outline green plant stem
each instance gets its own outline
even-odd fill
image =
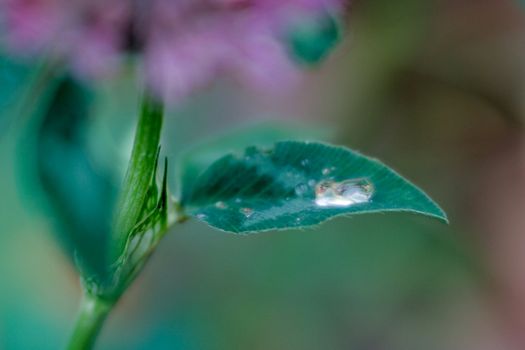
[[[141,110],[135,133],[135,138],[131,156],[118,203],[116,209],[112,237],[112,245],[109,252],[112,261],[116,261],[123,252],[128,238],[140,217],[144,204],[155,170],[163,118],[163,111],[162,104],[145,93],[142,102]],[[78,350],[91,349],[94,345],[97,336],[105,320],[120,296],[126,290],[121,290],[118,294],[108,298],[97,297],[86,288],[77,321],[68,348],[70,350]]]
[[[117,259],[121,254],[130,233],[136,224],[140,216],[152,177],[155,170],[157,154],[159,146],[163,117],[163,105],[148,95],[144,95],[140,115],[136,130],[134,143],[131,156],[120,197],[117,206],[114,228],[114,234],[113,239],[114,245],[111,249],[112,258]]]
[[[106,301],[98,297],[90,295],[89,293],[84,293],[75,325],[67,350],[85,350],[92,349],[96,338],[101,329],[103,324],[114,305],[114,303]]]

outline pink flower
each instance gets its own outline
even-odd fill
[[[0,14],[4,17],[5,45],[13,52],[30,56],[39,53],[52,53],[60,56],[69,62],[77,73],[88,76],[98,76],[107,72],[121,51],[121,34],[127,19],[128,13],[127,0],[113,0],[109,2],[101,0],[88,1],[82,0],[0,0]]]
[[[96,77],[109,73],[132,48],[142,53],[144,80],[148,87],[168,100],[177,100],[206,85],[219,76],[231,77],[248,85],[276,90],[285,88],[298,79],[299,74],[282,42],[283,34],[291,23],[304,16],[311,16],[323,11],[338,11],[342,0],[152,0],[146,1],[122,0],[0,0],[0,10],[5,19],[7,45],[12,51],[29,54],[49,51],[65,60],[79,76]]]

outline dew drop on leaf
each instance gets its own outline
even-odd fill
[[[305,195],[308,191],[308,185],[307,185],[303,183],[299,183],[295,188],[295,192],[297,196],[301,196]]]
[[[224,209],[228,208],[228,206],[225,202],[221,201],[219,201],[215,203],[215,207],[219,209]]]
[[[241,208],[240,211],[246,218],[248,218],[252,216],[254,211],[252,210],[254,209],[248,208]]]
[[[346,207],[357,204],[366,203],[370,201],[374,193],[374,188],[371,182],[366,179],[353,179],[340,182],[328,181],[323,181],[318,184],[315,191],[316,197],[315,202],[317,206],[324,207]]]

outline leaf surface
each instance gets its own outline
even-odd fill
[[[332,133],[332,130],[318,127],[306,127],[297,123],[269,122],[243,127],[213,138],[204,141],[186,150],[178,159],[177,169],[179,169],[181,181],[185,186],[179,192],[183,191],[186,192],[192,188],[192,182],[196,180],[199,174],[206,170],[209,165],[226,154],[243,150],[250,146],[265,147],[270,147],[277,142],[288,140],[298,140],[306,138],[321,140],[328,139]],[[184,197],[187,193],[182,194]]]

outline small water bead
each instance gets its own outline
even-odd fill
[[[304,159],[301,161],[301,165],[304,167],[307,167],[310,163],[309,159]]]
[[[329,167],[322,169],[322,174],[325,175],[325,176],[330,174],[336,170],[336,167],[332,166],[333,167]]]
[[[240,211],[246,218],[248,218],[252,216],[254,211],[252,210],[254,209],[248,208],[241,208]]]
[[[228,208],[228,206],[225,202],[221,201],[219,201],[215,203],[215,207],[219,209],[224,209]]]
[[[357,204],[365,203],[370,201],[374,193],[374,188],[372,183],[366,179],[353,179],[340,182],[328,181],[324,181],[318,184],[315,191],[316,196],[315,203],[321,207],[346,207]]]
[[[312,179],[311,178],[308,182],[308,186],[313,187],[315,187],[316,183],[316,181]]]
[[[307,193],[309,189],[308,185],[304,184],[305,183],[300,183],[295,187],[295,191],[296,195],[301,196],[305,195]]]

